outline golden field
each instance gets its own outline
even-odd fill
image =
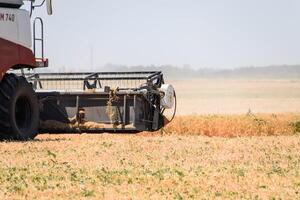
[[[41,135],[35,141],[24,143],[13,142],[0,144],[1,157],[0,166],[0,199],[7,199],[296,199],[300,197],[300,135],[288,136],[268,136],[233,138],[190,136],[172,136],[114,135],[105,134],[101,135],[84,135]]]
[[[300,81],[294,80],[234,80],[208,79],[206,80],[188,80],[167,81],[175,84],[178,97],[178,115],[175,120],[162,130],[155,133],[125,134],[40,135],[34,141],[24,142],[0,142],[0,199],[137,199],[292,199],[300,199]]]
[[[190,135],[213,136],[227,137],[248,136],[268,136],[291,135],[295,134],[300,132],[300,113],[263,114],[258,114],[246,113],[248,114],[222,115],[201,115],[179,116],[175,118],[173,122],[168,125],[160,131],[162,134],[171,135]]]

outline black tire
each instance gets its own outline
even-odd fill
[[[38,100],[36,95],[32,87],[23,76],[19,77],[13,74],[6,74],[0,83],[0,140],[27,140],[34,139],[38,133],[39,119],[39,111]]]

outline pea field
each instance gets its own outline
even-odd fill
[[[178,98],[178,105],[177,116],[170,124],[163,129],[154,133],[122,134],[41,134],[35,140],[24,142],[4,141],[0,143],[0,199],[180,199],[300,199],[300,80],[232,80],[208,79],[186,81],[182,80],[168,81],[174,83]]]

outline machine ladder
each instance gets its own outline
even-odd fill
[[[42,18],[38,17],[37,16],[34,20],[33,25],[33,51],[36,61],[36,66],[37,68],[42,67],[48,67],[48,59],[44,57],[44,24]],[[40,42],[40,51],[39,57],[37,54],[37,42]],[[40,34],[38,37],[37,30],[37,26],[38,22],[40,25]]]

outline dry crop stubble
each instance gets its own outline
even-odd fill
[[[197,199],[201,198],[210,199],[256,199],[280,199],[299,199],[300,185],[300,137],[296,135],[292,136],[270,136],[225,138],[221,137],[186,136],[174,135],[168,136],[118,135],[103,134],[99,135],[84,135],[41,135],[34,141],[26,143],[13,142],[0,144],[0,199],[7,199]]]

